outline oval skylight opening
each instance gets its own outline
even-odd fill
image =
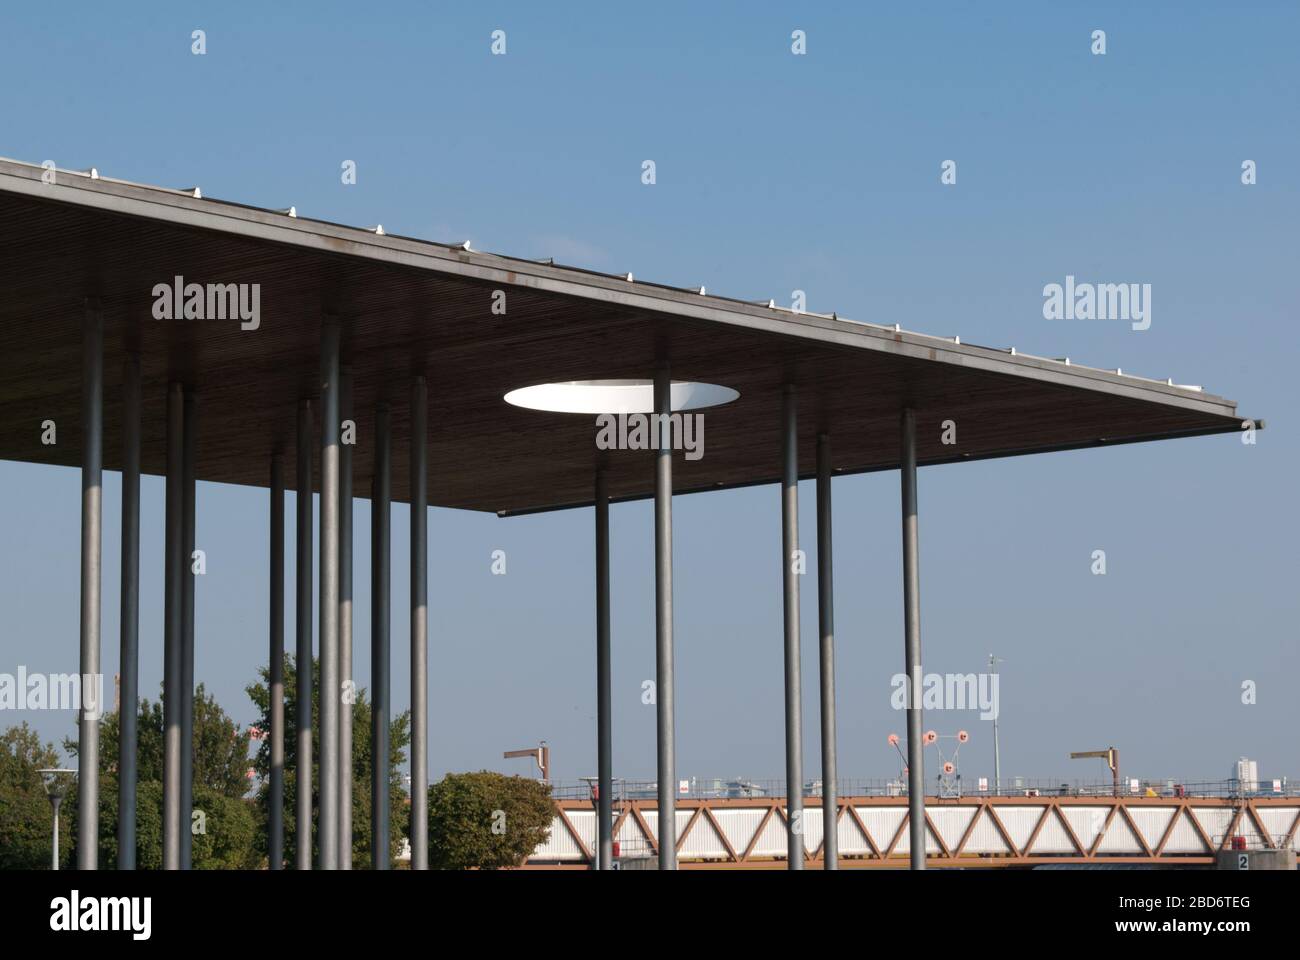
[[[590,380],[542,384],[512,390],[503,397],[510,404],[529,409],[552,412],[588,414],[646,414],[654,412],[653,380]],[[673,381],[670,393],[672,411],[694,410],[726,404],[738,398],[738,391],[721,385],[684,381]]]

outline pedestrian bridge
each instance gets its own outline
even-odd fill
[[[1300,797],[1189,797],[979,796],[956,799],[926,798],[927,866],[973,868],[1079,864],[1213,865],[1215,851],[1233,846],[1260,849],[1292,847],[1300,820]],[[683,868],[768,868],[785,866],[788,820],[784,797],[679,799],[676,812],[678,863]],[[840,797],[836,825],[840,868],[907,868],[910,850],[907,797]],[[561,799],[549,838],[528,861],[529,868],[590,868],[595,846],[596,812],[590,800]],[[656,800],[630,799],[616,803],[613,835],[622,862],[658,855]],[[807,798],[802,821],[808,867],[821,866],[824,821],[819,798]]]

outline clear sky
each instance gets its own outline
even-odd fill
[[[6,5],[0,20],[0,155],[165,185],[347,223],[601,269],[758,300],[806,290],[809,309],[1204,386],[1269,424],[1252,447],[1232,435],[924,469],[920,480],[923,655],[927,672],[980,672],[990,650],[1005,658],[1000,692],[1003,777],[1103,776],[1099,761],[1067,761],[1068,751],[1118,746],[1126,775],[1220,780],[1240,754],[1259,760],[1260,775],[1300,777],[1297,737],[1297,382],[1299,7],[1295,3],[735,4],[173,3]],[[430,513],[430,771],[528,768],[500,753],[547,739],[559,780],[595,774],[592,511],[509,519],[434,508]],[[675,501],[678,770],[681,777],[783,776],[780,503],[772,486]],[[900,766],[885,736],[906,726],[888,700],[903,658],[898,476],[883,474],[835,481],[840,775],[893,777]],[[0,463],[0,672],[77,670],[79,471]],[[197,531],[209,568],[197,584],[197,675],[241,723],[254,718],[243,689],[267,654],[267,494],[252,489],[199,484]],[[654,676],[651,507],[636,503],[612,508],[615,776],[654,777],[654,708],[641,703],[641,681]],[[142,488],[141,692],[156,697],[162,673],[162,481],[149,477]],[[1044,320],[1042,288],[1065,279],[1152,284],[1150,330],[1111,320]],[[103,670],[117,671],[119,475],[105,474]],[[393,706],[407,706],[407,508],[393,514]],[[805,772],[818,776],[815,577],[803,582]],[[972,712],[928,714],[937,733],[971,732],[960,762],[965,777],[992,774],[991,725]],[[356,677],[369,686],[368,504],[356,509]],[[73,713],[0,712],[0,726],[26,719],[52,740],[73,732]],[[814,550],[813,488],[801,486],[802,546]],[[507,550],[507,576],[490,575],[492,550]],[[342,161],[357,162],[357,184],[340,183]],[[940,184],[943,161],[957,162],[957,184]],[[1092,574],[1092,551],[1106,551],[1107,575]],[[1091,53],[1093,30],[1106,31],[1106,55]],[[206,55],[190,52],[195,29],[206,30]],[[806,31],[806,55],[792,54],[792,31]],[[656,161],[657,184],[640,182],[645,159]],[[1255,161],[1258,183],[1241,184],[1244,160]],[[506,55],[489,50],[496,29],[506,31]],[[1242,704],[1243,682],[1257,684],[1256,704]]]

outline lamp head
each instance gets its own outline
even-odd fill
[[[37,771],[41,776],[47,796],[52,803],[62,800],[66,794],[77,771],[69,769],[44,768]]]

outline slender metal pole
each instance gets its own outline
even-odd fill
[[[673,634],[672,581],[672,489],[671,376],[668,364],[661,364],[654,373],[654,401],[658,430],[655,467],[655,541],[657,769],[659,870],[675,870],[677,866],[675,801],[676,795]]]
[[[1000,794],[1000,754],[999,743],[998,714],[995,710],[993,718],[994,775],[994,795]],[[990,652],[989,659],[991,673],[997,674],[997,658]]]
[[[139,355],[131,352],[125,361],[123,387],[123,438],[120,629],[119,774],[118,870],[136,869],[136,828],[139,600],[140,459],[141,453],[141,384]]]
[[[103,323],[99,302],[88,300],[85,305],[83,344],[83,373],[81,413],[82,449],[80,655],[81,693],[79,736],[78,817],[78,869],[97,870],[98,836],[99,734],[102,688],[100,677],[101,627],[102,497]]]
[[[787,869],[803,870],[802,726],[799,591],[798,487],[797,402],[794,386],[787,384],[783,390],[782,417],[782,478],[781,489],[785,706],[785,738],[788,824],[787,831]]]
[[[313,626],[313,530],[312,507],[313,485],[313,418],[311,400],[300,400],[297,425],[296,506],[296,715],[296,867],[301,870],[311,870],[313,863],[312,820],[313,685],[314,679],[312,648]]]
[[[372,488],[371,684],[373,688],[371,746],[372,867],[376,870],[390,869],[390,712],[390,611],[391,589],[390,564],[391,536],[391,414],[387,404],[380,404],[376,410],[374,461]]]
[[[318,837],[321,870],[338,869],[339,719],[341,696],[339,676],[339,326],[334,318],[326,317],[322,329],[321,358],[321,475],[319,504],[320,522],[319,650],[320,668],[320,727],[319,800],[320,822]]]
[[[194,556],[196,545],[196,482],[197,400],[193,388],[185,388],[184,407],[182,536],[184,544],[184,568],[182,578],[182,611],[183,623],[181,713],[181,870],[190,870],[192,865],[194,669],[195,631],[195,585]]]
[[[270,870],[282,870],[284,857],[284,662],[285,657],[284,620],[285,497],[284,458],[280,451],[275,451],[271,460],[270,497],[270,556],[269,560],[270,600],[268,679],[270,698],[270,757],[271,761],[269,791],[268,859]]]
[[[926,840],[922,730],[922,706],[918,693],[921,689],[922,677],[920,627],[916,430],[914,412],[908,407],[901,416],[901,483],[904,597],[905,655],[909,687],[907,714],[908,744],[907,748],[909,804],[910,869],[925,870]]]
[[[168,870],[179,870],[181,865],[181,801],[183,616],[182,581],[186,570],[182,529],[184,494],[182,473],[184,444],[183,387],[178,383],[170,383],[167,397],[165,547],[164,570],[164,673],[163,696],[164,722],[164,766],[163,867]]]
[[[416,376],[412,384],[411,409],[410,507],[411,511],[410,562],[411,582],[410,594],[411,612],[411,818],[410,833],[412,870],[426,870],[428,866],[427,816],[428,786],[427,743],[428,713],[427,662],[427,388],[424,376]]]
[[[597,812],[597,870],[612,870],[612,764],[610,583],[609,548],[609,503],[607,479],[604,470],[598,470],[596,476],[595,502],[596,616],[597,637],[596,652],[597,696],[598,781]]]
[[[61,803],[61,797],[52,799],[53,819],[52,860],[52,870],[57,871],[59,868],[59,858],[58,854],[59,848],[60,824],[59,819],[59,810]]]
[[[1000,793],[1000,752],[999,748],[997,719],[996,714],[993,722],[994,744],[994,791],[995,795]]]
[[[340,437],[339,456],[339,670],[340,677],[338,800],[339,834],[338,845],[339,869],[352,869],[353,707],[355,699],[353,692],[353,539],[353,443],[343,439],[355,440],[355,428],[348,438]],[[340,418],[346,422],[352,419],[352,381],[350,368],[342,368],[340,372]]]
[[[817,439],[817,485],[818,601],[820,642],[820,701],[822,776],[823,836],[823,865],[825,870],[838,870],[838,816],[835,697],[833,586],[831,449],[830,436],[822,432]]]

